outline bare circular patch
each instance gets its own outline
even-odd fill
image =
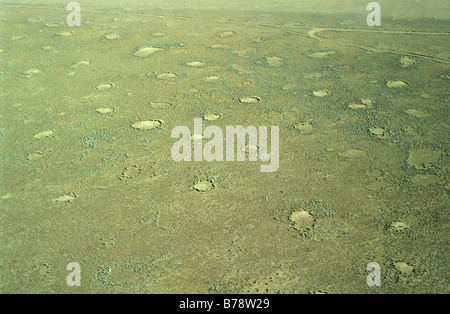
[[[31,68],[23,72],[23,74],[26,78],[30,78],[36,75],[41,73],[42,71],[40,69],[36,68]]]
[[[55,199],[52,200],[55,202],[71,203],[78,197],[77,194],[72,192],[61,196]]]
[[[239,148],[239,150],[245,152],[246,154],[257,153],[258,151],[258,146],[256,145],[250,144],[246,144],[246,145]]]
[[[160,126],[164,122],[161,120],[144,120],[146,121],[141,121],[133,123],[132,126],[134,129],[143,130],[149,130],[154,129]]]
[[[294,124],[294,128],[299,130],[302,134],[308,134],[313,132],[314,128],[314,127],[311,123],[307,122],[302,122]]]
[[[389,135],[385,129],[381,127],[373,127],[369,129],[370,134],[380,139],[385,139],[389,137]]]
[[[34,17],[27,18],[27,23],[37,23],[43,21],[43,19],[39,17],[38,18]]]
[[[214,44],[210,46],[210,48],[215,49],[225,49],[230,48],[227,45],[223,44]]]
[[[102,114],[107,114],[115,112],[115,108],[105,107],[101,107],[103,108],[97,108],[95,111]]]
[[[122,38],[123,36],[123,34],[121,33],[110,33],[112,34],[108,34],[104,36],[105,39],[112,40],[117,40]]]
[[[408,109],[404,111],[410,115],[421,118],[425,118],[430,116],[430,114],[425,112],[421,110],[413,109]]]
[[[313,91],[313,93],[312,94],[317,97],[324,97],[329,95],[332,93],[329,90],[325,89],[321,90]]]
[[[222,32],[218,34],[216,34],[220,37],[229,37],[233,36],[237,34],[237,32],[233,31],[226,31]]]
[[[301,211],[296,211],[291,214],[289,218],[293,223],[294,221],[294,228],[301,231],[304,231],[312,229],[315,223],[315,220],[308,211],[304,210],[299,210]]]
[[[408,56],[403,56],[405,57],[400,58],[400,62],[402,67],[407,68],[405,67],[409,67],[417,63],[419,61],[416,59],[412,58]]]
[[[28,37],[24,34],[20,34],[18,35],[14,35],[10,37],[10,40],[13,41],[19,40]]]
[[[43,152],[37,151],[38,152],[30,153],[27,155],[27,160],[31,161],[39,159],[43,157],[44,157],[44,153]]]
[[[408,224],[400,221],[396,221],[398,222],[394,222],[390,225],[390,229],[395,232],[400,233],[401,233],[410,228]]]
[[[235,64],[231,66],[239,73],[242,74],[250,74],[255,72],[251,70],[239,65]]]
[[[202,67],[206,65],[206,62],[202,61],[193,61],[189,62],[186,62],[186,65],[193,67]]]
[[[209,113],[211,114],[205,114],[203,117],[204,119],[209,121],[213,121],[217,120],[221,118],[221,115],[219,114],[213,113]]]
[[[205,192],[210,190],[214,188],[215,186],[213,182],[208,180],[204,180],[206,181],[201,181],[194,185],[194,189],[201,192]]]
[[[266,62],[271,66],[278,67],[282,65],[282,61],[281,63],[282,58],[278,57],[274,56],[276,57],[266,57]]]
[[[158,51],[162,51],[166,49],[159,47],[148,46],[144,46],[146,47],[141,47],[137,49],[134,53],[134,56],[141,57],[147,57],[152,54]]]
[[[141,277],[141,275],[131,268],[127,266],[119,265],[117,266],[111,269],[111,270],[108,275],[107,279],[111,284],[120,286],[121,285],[127,285],[136,284],[139,280]]]
[[[168,73],[157,74],[159,75],[155,76],[159,79],[164,80],[168,80],[173,79],[179,76],[177,74],[168,72]]]
[[[238,100],[242,103],[259,103],[261,100],[261,98],[254,96],[252,97],[247,97],[241,98]]]
[[[65,31],[66,32],[62,32],[56,33],[57,36],[64,37],[68,37],[73,35],[73,32]]]
[[[105,83],[98,85],[96,88],[96,89],[101,91],[106,90],[108,90],[114,87],[114,84],[112,83]]]
[[[354,109],[367,109],[367,106],[363,104],[355,103],[350,103],[348,106],[349,108]]]
[[[142,172],[142,168],[141,170],[137,165],[133,165],[126,167],[122,173],[121,179],[132,178],[139,176]]]
[[[409,156],[407,160],[407,162],[411,165],[412,165],[417,169],[425,169],[424,165],[432,163],[436,163],[441,157],[443,153],[442,151],[433,150],[433,149],[424,148],[422,149],[413,149],[409,152]]]
[[[56,133],[52,130],[48,130],[46,131],[45,131],[35,134],[34,137],[36,139],[43,139],[54,135]]]
[[[57,22],[49,22],[51,23],[46,23],[45,26],[48,27],[58,27],[63,25],[63,23]]]
[[[388,81],[386,84],[387,87],[392,88],[398,88],[408,86],[408,83],[404,81]]]
[[[404,262],[399,261],[394,263],[394,267],[400,272],[404,274],[412,274],[414,270],[414,267]]]
[[[92,61],[88,60],[83,60],[79,61],[75,63],[70,66],[71,69],[77,69],[86,67],[92,64]]]
[[[373,106],[373,102],[369,99],[361,99],[361,102],[359,103],[354,102],[349,104],[348,107],[352,109],[365,109],[370,108]]]
[[[209,76],[204,78],[204,81],[209,82],[215,82],[221,80],[221,77],[213,75],[214,76]]]

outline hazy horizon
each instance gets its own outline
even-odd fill
[[[298,12],[325,13],[329,14],[332,13],[366,13],[366,5],[372,1],[366,0],[349,0],[339,1],[319,0],[312,1],[306,0],[295,1],[275,0],[263,1],[265,0],[229,0],[225,1],[209,0],[133,0],[124,2],[121,0],[103,0],[99,1],[85,0],[76,1],[82,6],[97,7],[114,7],[118,6],[129,7],[137,6],[142,7],[158,7],[166,9],[205,9],[218,8],[238,10],[249,10],[264,11],[266,10]],[[398,18],[411,18],[432,17],[442,19],[448,18],[449,14],[449,6],[448,2],[439,0],[429,0],[425,1],[417,0],[402,0],[398,1],[386,0],[377,1],[382,7],[383,15]],[[0,5],[9,4],[15,6],[27,5],[28,6],[39,6],[43,5],[52,7],[59,6],[63,7],[72,1],[64,0],[38,0],[34,1],[28,0],[0,0]]]

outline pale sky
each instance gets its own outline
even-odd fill
[[[366,6],[372,0],[78,0],[77,2],[82,6],[128,7],[137,6],[142,6],[166,8],[203,8],[207,9],[216,8],[224,8],[240,10],[261,11],[290,11],[324,13],[361,13],[366,12]],[[450,1],[446,0],[379,0],[377,1],[381,6],[383,15],[397,18],[430,17],[434,17],[442,19],[446,19],[450,18]],[[0,0],[0,4],[24,5],[22,4],[59,6],[65,6],[72,0]]]

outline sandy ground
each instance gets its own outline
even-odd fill
[[[1,7],[0,57],[2,177],[0,191],[0,290],[5,293],[420,293],[448,293],[449,181],[448,133],[450,61],[447,20],[384,18],[382,28],[368,28],[364,15],[279,12],[275,10],[153,9],[105,9],[100,7],[82,11],[82,27],[67,27],[65,9],[9,8]],[[260,173],[261,162],[176,162],[171,159],[172,129],[183,124],[192,130],[194,119],[204,117],[203,126],[280,126],[280,160],[277,172]],[[81,287],[68,287],[66,264],[77,261],[81,267]],[[381,287],[368,287],[366,265],[374,261],[381,266]],[[139,121],[158,121],[137,125],[151,126],[147,131],[135,126]]]

